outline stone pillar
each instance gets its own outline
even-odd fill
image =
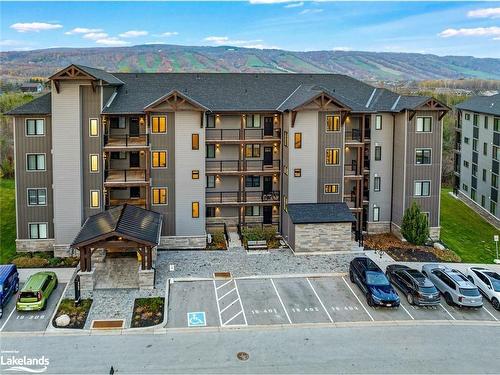
[[[79,271],[77,275],[80,276],[80,287],[81,291],[92,291],[94,290],[95,282],[95,269],[92,270],[88,272]]]
[[[153,269],[146,270],[142,269],[141,268],[138,272],[138,276],[139,288],[142,289],[154,289],[155,270]]]

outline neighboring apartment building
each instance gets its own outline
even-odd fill
[[[55,249],[58,254],[65,254],[87,217],[127,202],[162,214],[161,248],[204,248],[209,229],[224,224],[230,227],[258,224],[274,224],[288,242],[293,240],[288,204],[346,203],[356,219],[355,232],[399,232],[404,210],[415,200],[429,217],[432,238],[439,237],[439,198],[441,171],[442,119],[448,108],[430,97],[401,96],[385,89],[378,89],[344,75],[326,74],[110,73],[90,67],[71,65],[50,77],[52,92],[8,113],[14,117],[16,166],[17,251]]]
[[[500,225],[500,214],[498,194],[500,169],[499,170],[500,156],[500,94],[492,96],[482,96],[474,97],[456,106],[457,110],[455,153],[454,168],[455,175],[454,186],[454,191],[466,203],[498,226]]]

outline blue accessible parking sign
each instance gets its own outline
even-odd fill
[[[197,327],[206,326],[206,319],[205,312],[188,312],[187,315],[188,327]]]

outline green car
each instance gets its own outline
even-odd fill
[[[16,305],[17,311],[26,311],[45,310],[49,296],[56,289],[58,282],[56,274],[53,272],[38,272],[30,277],[21,290],[18,297]]]

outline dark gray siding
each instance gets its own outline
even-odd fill
[[[404,210],[404,200],[406,185],[405,175],[406,139],[406,123],[407,113],[403,111],[403,113],[396,115],[394,127],[394,138],[393,142],[394,146],[393,165],[393,180],[392,178],[393,185],[392,208],[392,221],[400,226]]]

